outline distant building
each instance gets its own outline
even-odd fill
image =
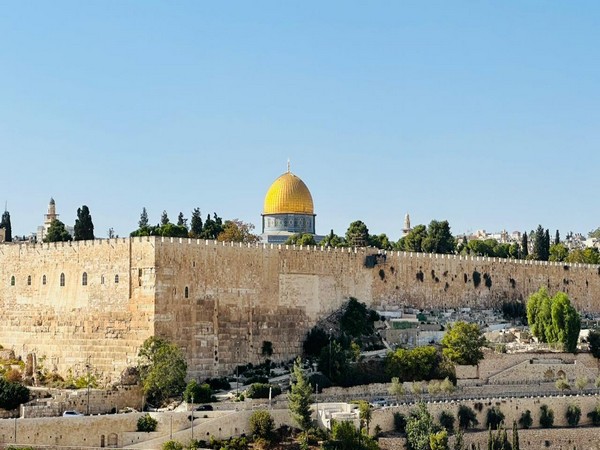
[[[56,209],[55,200],[51,197],[48,207],[47,214],[44,215],[44,224],[37,228],[36,238],[37,242],[42,242],[45,237],[47,233],[49,228],[54,220],[58,220],[59,214],[56,213]],[[65,225],[65,229],[72,235],[74,234],[74,228],[70,226]]]
[[[297,176],[291,172],[288,163],[288,171],[276,179],[269,188],[265,197],[262,218],[262,229],[261,240],[266,243],[273,243],[280,244],[286,242],[288,238],[296,234],[310,234],[314,236],[315,241],[319,242],[324,237],[316,235],[314,206],[312,196],[306,184]]]
[[[410,222],[410,217],[408,213],[406,213],[404,221],[404,226],[402,231],[404,236],[408,235],[411,231],[412,230]]]

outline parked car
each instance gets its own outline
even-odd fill
[[[83,414],[75,410],[67,410],[63,412],[62,416],[64,417],[68,417],[83,416]]]
[[[195,411],[213,411],[213,406],[209,404],[202,404],[204,405],[200,405],[195,408]]]

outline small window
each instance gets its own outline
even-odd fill
[[[31,286],[31,275],[29,275],[27,279],[27,285],[30,286]]]
[[[101,275],[101,283],[103,286],[104,282],[104,275]]]
[[[115,284],[118,284],[119,282],[119,275],[117,275],[119,274],[115,275]]]
[[[11,276],[11,278],[10,282],[11,286],[15,286],[16,283],[15,276]]]
[[[186,286],[184,290],[184,296],[186,299],[189,298],[189,288]]]
[[[45,285],[46,285],[47,282],[46,275],[43,275],[42,280],[42,284]]]
[[[65,286],[65,277],[64,273],[61,273],[60,276],[60,286],[63,287]]]
[[[82,284],[83,286],[87,286],[87,281],[88,283],[87,276],[87,272],[84,272],[82,275]]]

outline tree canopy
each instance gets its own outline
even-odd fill
[[[260,237],[253,233],[255,227],[253,224],[244,222],[238,219],[232,219],[224,222],[222,231],[217,235],[217,241],[228,242],[255,243],[259,241]]]
[[[455,363],[463,365],[476,365],[483,357],[482,347],[486,342],[478,325],[473,323],[468,323],[460,321],[449,327],[441,342],[443,346],[443,354]]]
[[[302,371],[300,357],[294,363],[291,382],[291,390],[288,396],[288,406],[293,418],[303,430],[308,430],[312,425],[310,405],[312,400],[312,388]]]
[[[94,240],[94,227],[88,206],[84,205],[82,207],[77,209],[77,218],[74,227],[74,241],[85,240]]]
[[[152,403],[161,403],[171,396],[175,396],[181,394],[186,386],[185,379],[187,370],[187,366],[182,353],[176,345],[157,337],[151,337],[145,340],[138,354],[138,368],[142,384],[142,388],[148,400]]]
[[[346,232],[346,240],[348,244],[353,247],[363,247],[369,245],[369,231],[366,225],[362,221],[358,220],[353,222],[352,222]]]
[[[571,305],[569,298],[564,292],[558,292],[554,297],[550,297],[546,289],[542,287],[539,291],[531,295],[528,299],[526,308],[528,321],[532,334],[542,342],[549,343],[560,343],[564,344],[566,350],[575,353],[581,324],[581,320],[579,315],[575,308]]]
[[[57,219],[52,221],[52,222],[44,238],[44,242],[52,242],[71,241],[72,237],[70,233],[66,230],[64,223]]]
[[[308,233],[299,233],[291,236],[286,240],[285,245],[297,245],[307,246],[317,245],[313,235]]]

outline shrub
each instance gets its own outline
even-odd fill
[[[454,429],[455,417],[450,413],[446,411],[442,411],[439,417],[439,421],[441,426],[447,430],[450,434]]]
[[[4,375],[5,379],[10,382],[17,382],[17,383],[22,381],[22,372],[17,369],[10,368]]]
[[[156,419],[152,418],[149,414],[145,414],[145,415],[139,418],[137,422],[137,432],[151,432],[155,431],[158,423]]]
[[[495,406],[487,410],[487,415],[486,424],[487,428],[494,430],[498,429],[500,425],[504,420],[505,417],[499,407]]]
[[[466,429],[475,427],[479,423],[476,417],[475,411],[469,407],[465,405],[461,405],[458,410],[459,427],[464,430]]]
[[[222,390],[228,390],[232,387],[226,377],[221,377],[219,378],[210,378],[205,381],[211,388],[213,391]]]
[[[600,406],[597,406],[596,408],[586,415],[591,419],[593,425],[596,426],[600,426]]]
[[[540,407],[541,414],[540,412],[540,426],[544,428],[550,428],[553,426],[554,420],[554,411],[547,406],[545,404]]]
[[[264,439],[268,440],[272,437],[274,426],[274,422],[273,418],[269,412],[265,410],[258,410],[253,412],[249,419],[250,432],[253,436]]]
[[[268,384],[262,383],[254,383],[247,389],[246,396],[249,398],[257,399],[260,398],[269,398],[269,391],[271,388],[271,396],[274,397],[281,394],[281,388],[277,385]]]
[[[178,441],[173,440],[169,440],[162,445],[162,450],[183,450],[183,445]]]
[[[10,410],[17,408],[21,404],[29,401],[30,395],[29,389],[18,383],[8,381],[1,377],[0,378],[0,408]]]
[[[531,416],[531,410],[527,410],[522,413],[520,418],[519,421],[519,425],[521,425],[521,427],[525,429],[529,429],[532,425],[533,424],[533,420]]]
[[[213,392],[212,389],[208,383],[200,384],[197,383],[196,380],[191,380],[187,385],[183,395],[183,397],[186,402],[191,402],[193,397],[194,403],[206,403],[211,401],[212,396]]]
[[[567,409],[566,416],[569,426],[573,426],[574,427],[578,425],[581,415],[581,410],[578,405],[570,404]]]
[[[401,433],[405,433],[406,425],[407,421],[406,416],[398,412],[394,412],[393,416],[394,424],[394,430],[397,432]]]

